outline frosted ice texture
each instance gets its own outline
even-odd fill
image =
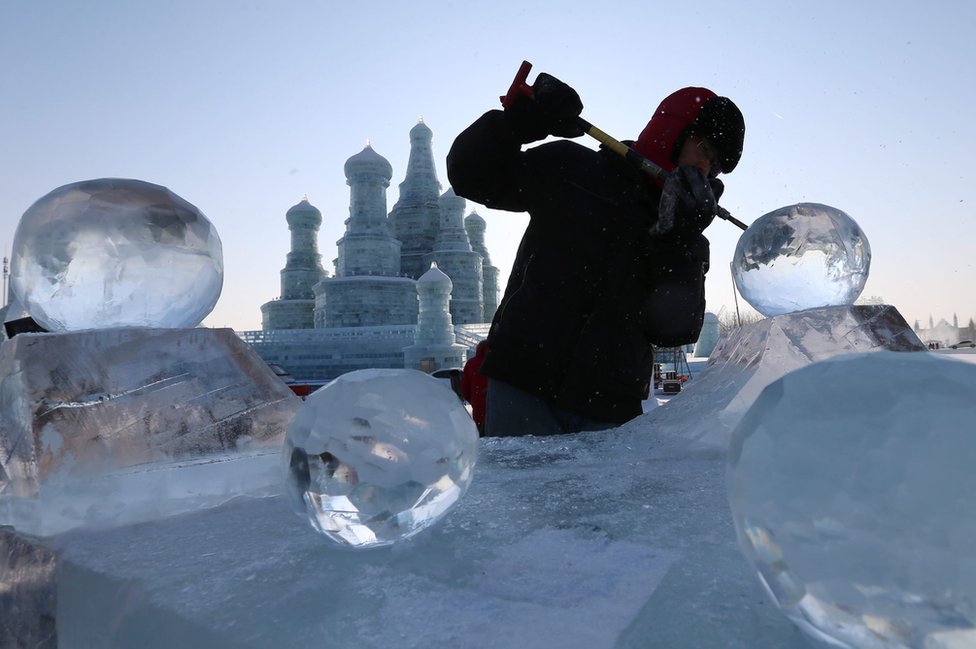
[[[856,222],[841,210],[825,205],[813,203],[802,203],[780,208],[757,219],[740,237],[732,261],[733,280],[741,296],[763,315],[772,316],[816,307],[852,304],[860,294],[868,277],[871,255],[868,240]]]
[[[0,525],[12,525],[22,532],[47,536],[78,527],[109,527],[215,506],[239,495],[264,496],[281,493],[280,450],[286,429],[302,402],[231,329],[115,328],[57,334],[19,335],[0,345]]]
[[[56,575],[58,641],[67,646],[166,648],[181,647],[450,647],[454,649],[634,649],[638,648],[811,649],[810,644],[767,597],[737,545],[725,488],[725,455],[729,431],[724,432],[730,400],[746,402],[736,422],[765,386],[795,368],[850,350],[924,347],[893,306],[841,306],[769,318],[738,329],[734,338],[722,338],[705,368],[667,404],[616,429],[550,437],[482,438],[475,479],[459,504],[418,542],[398,544],[389,552],[334,552],[277,498],[238,500],[208,511],[95,534],[74,535]],[[695,441],[717,437],[723,442],[702,447]],[[958,647],[947,642],[931,649]]]
[[[288,429],[283,457],[289,491],[296,511],[307,518],[314,529],[341,546],[356,548],[385,546],[418,533],[442,517],[462,496],[471,482],[479,438],[474,423],[458,398],[445,383],[416,370],[368,369],[346,373],[311,395]]]
[[[954,361],[925,352],[905,353],[882,351],[824,360],[786,375],[765,389],[733,432],[727,471],[729,497],[740,545],[780,608],[812,638],[829,638],[844,647],[917,648],[974,646],[976,637],[976,523],[972,502],[976,481],[972,458],[976,457],[976,364]]]
[[[179,328],[195,327],[212,310],[220,294],[223,280],[222,246],[216,230],[201,211],[166,188],[135,179],[98,179],[61,186],[35,202],[22,216],[14,238],[10,283],[12,293],[19,297],[33,318],[47,330],[56,332],[98,328],[133,326]]]

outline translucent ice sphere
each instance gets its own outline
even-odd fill
[[[809,636],[831,646],[886,649],[976,647],[976,516],[974,512],[976,440],[976,365],[929,353],[880,351],[825,360],[792,372],[765,388],[733,433],[728,462],[728,493],[740,545],[776,604]]]
[[[841,210],[825,205],[813,203],[802,203],[777,209],[757,219],[740,237],[732,260],[732,273],[735,286],[744,299],[766,317],[818,307],[852,304],[862,291],[868,276],[871,254],[867,238],[854,220]]]
[[[61,186],[38,200],[23,214],[14,237],[10,282],[12,294],[18,297],[32,317],[47,330],[54,332],[126,326],[185,328],[197,326],[213,308],[221,292],[223,277],[222,245],[213,225],[197,208],[164,187],[137,180],[121,179],[98,179]]]
[[[308,519],[313,528],[340,546],[358,548],[385,546],[414,535],[440,519],[463,496],[472,478],[478,446],[477,428],[455,393],[443,382],[416,370],[368,369],[346,373],[309,396],[287,431],[283,458],[288,489],[297,512]]]

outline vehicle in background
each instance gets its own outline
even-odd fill
[[[330,381],[299,381],[293,378],[287,370],[277,364],[269,363],[270,369],[298,396],[304,400],[312,393],[316,390]]]
[[[460,387],[462,372],[462,368],[442,368],[431,373],[431,376],[438,379],[447,381],[452,389],[462,400]]]

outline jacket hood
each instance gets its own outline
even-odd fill
[[[723,173],[730,173],[736,166],[742,154],[745,126],[741,112],[729,98],[717,96],[712,90],[699,87],[687,87],[674,92],[663,100],[635,143],[634,150],[657,164],[666,171],[672,171],[675,167],[680,149],[689,134],[696,133],[706,138],[719,150]]]

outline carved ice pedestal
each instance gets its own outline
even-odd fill
[[[280,492],[278,457],[285,430],[301,402],[230,329],[168,329],[122,328],[58,334],[22,334],[0,344],[0,525],[12,525],[22,532],[46,537],[81,525],[100,527],[130,523],[219,504],[236,495],[269,495]]]

